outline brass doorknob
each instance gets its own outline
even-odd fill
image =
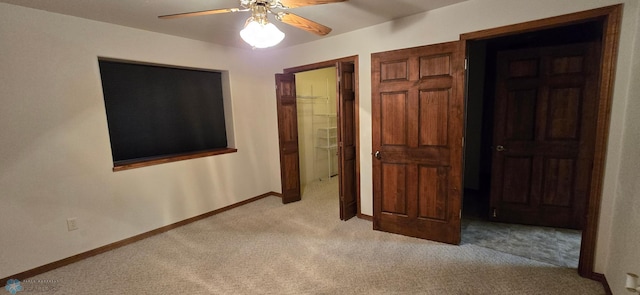
[[[499,145],[494,149],[499,152],[506,151],[506,148],[504,146],[500,145]]]

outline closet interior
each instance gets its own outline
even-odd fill
[[[336,96],[337,75],[335,66],[295,74],[296,85],[299,152],[300,158],[300,180],[303,193],[306,185],[312,182],[328,180],[338,175],[337,142],[337,119]]]

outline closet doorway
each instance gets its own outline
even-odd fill
[[[328,181],[337,179],[339,195],[340,219],[347,220],[356,215],[361,217],[359,199],[359,187],[358,121],[357,56],[286,69],[283,74],[276,74],[279,139],[280,145],[281,176],[283,204],[300,200],[305,185],[318,181]]]
[[[338,176],[337,162],[337,99],[337,75],[335,66],[303,72],[295,73],[298,132],[298,143],[300,170],[300,184],[303,197],[308,184],[318,181],[328,181]]]

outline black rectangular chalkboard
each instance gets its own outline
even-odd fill
[[[227,142],[223,101],[222,80],[220,72],[168,67],[99,59],[99,64],[114,165],[212,150],[227,147]]]

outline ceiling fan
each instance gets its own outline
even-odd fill
[[[244,28],[240,33],[243,40],[251,45],[255,48],[263,48],[273,46],[279,43],[284,38],[284,34],[280,31],[271,23],[267,19],[267,14],[273,14],[277,20],[300,29],[322,36],[326,35],[333,29],[295,14],[282,11],[274,11],[306,6],[344,2],[348,0],[240,0],[240,6],[243,8],[230,8],[209,10],[165,15],[159,16],[160,19],[168,19],[235,12],[242,12],[251,11],[251,16],[247,20]]]

